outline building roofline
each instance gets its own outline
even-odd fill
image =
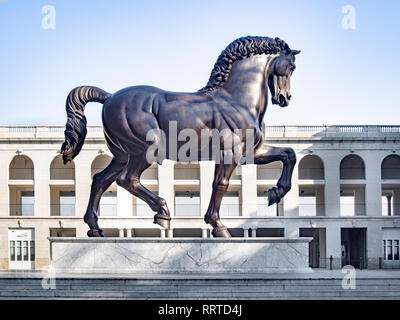
[[[264,127],[266,140],[351,140],[355,139],[360,140],[400,140],[400,125],[273,125]],[[65,126],[48,126],[43,125],[39,126],[0,126],[0,140],[43,140],[58,141],[64,139]],[[87,139],[104,139],[103,130],[102,126],[87,126],[88,131]]]

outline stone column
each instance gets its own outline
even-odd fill
[[[201,215],[205,214],[208,208],[209,203],[211,198],[212,190],[212,186],[214,175],[214,171],[215,163],[212,161],[204,161],[200,162],[200,209]]]
[[[133,201],[132,196],[128,191],[123,188],[119,186],[117,186],[117,216],[120,217],[132,217],[133,215],[133,207],[132,203]]]
[[[379,269],[379,257],[383,257],[383,245],[382,247],[383,232],[381,227],[377,221],[373,223],[367,228],[367,242],[366,246],[367,250],[367,265],[364,265],[364,269],[366,267],[369,269]]]
[[[249,231],[250,237],[257,237],[256,230],[257,232],[257,228],[253,228],[249,229]]]
[[[387,202],[387,208],[388,216],[393,216],[392,203],[393,199],[392,201],[392,195],[388,195],[386,196]]]
[[[0,227],[0,243],[3,243],[0,247],[0,270],[5,270],[9,269],[9,248],[8,229],[8,225],[6,224],[1,224]]]
[[[208,238],[208,229],[203,228],[202,231],[202,238]]]
[[[362,155],[365,163],[366,189],[365,191],[366,213],[367,216],[382,216],[382,203],[381,199],[382,195],[381,172],[381,161],[379,153],[375,152],[369,152]]]
[[[127,228],[126,232],[127,230],[127,234],[126,237],[131,238],[132,236],[132,229],[131,228]]]
[[[74,159],[75,167],[75,202],[76,200],[75,209],[75,215],[78,217],[83,217],[86,211],[87,205],[89,200],[91,185],[91,165],[96,155],[93,152],[82,150],[79,156]]]
[[[394,189],[393,194],[392,201],[393,205],[393,209],[392,214],[394,216],[400,216],[400,189]]]
[[[49,253],[50,251],[50,242],[46,239],[49,235],[49,227],[48,223],[44,222],[39,225],[38,223],[34,228],[35,244],[35,269],[47,269],[50,263]],[[30,227],[27,223],[25,227]]]
[[[341,229],[339,223],[337,224],[332,224],[326,228],[326,253],[327,263],[326,265],[329,270],[330,266],[330,257],[332,256],[333,258],[332,263],[333,269],[340,269],[341,267]]]
[[[256,165],[251,164],[241,166],[242,180],[242,194],[241,192],[242,198],[242,216],[247,217],[257,217],[257,176]]]
[[[124,230],[125,229],[121,228],[119,230],[119,237],[122,237],[123,239],[124,235]]]
[[[162,228],[160,228],[160,238],[165,238],[166,236],[166,229]]]
[[[243,230],[244,238],[248,238],[249,236],[249,229],[248,228],[244,228]]]
[[[299,193],[298,172],[298,166],[299,160],[298,160],[294,168],[292,176],[292,186],[290,191],[284,196],[283,200],[284,214],[282,214],[286,217],[298,217],[299,215]]]
[[[3,165],[0,168],[0,217],[5,217],[9,216],[9,206],[10,202],[9,195],[9,188],[8,184],[9,176],[9,166],[13,158],[17,154],[13,152],[8,152],[2,151],[0,154],[0,161]],[[8,265],[8,259],[7,261],[7,267]]]
[[[325,196],[325,215],[328,217],[340,217],[340,168],[339,170],[341,155],[334,154],[333,152],[329,152],[321,157],[323,161],[324,165],[325,175],[325,188],[324,192]]]
[[[162,165],[158,165],[158,186],[159,196],[166,200],[168,208],[169,208],[171,216],[174,216],[175,207],[174,182],[174,162],[169,160],[164,160]]]
[[[324,189],[322,188],[317,188],[315,191],[316,209],[316,216],[324,216],[325,214],[325,200]]]
[[[50,217],[50,188],[49,184],[50,180],[50,166],[51,162],[55,156],[57,156],[56,152],[46,153],[48,152],[32,152],[30,155],[34,165],[34,192],[35,202],[34,206],[35,208],[34,213],[35,217]]]
[[[366,213],[366,209],[368,206],[366,205],[364,209],[364,205],[366,204],[365,197],[365,192],[364,188],[360,187],[356,187],[355,190],[354,198],[355,208],[354,210],[355,216],[364,216]]]

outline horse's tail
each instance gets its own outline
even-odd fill
[[[67,119],[66,128],[64,132],[65,140],[61,148],[61,152],[63,156],[63,162],[66,164],[78,155],[83,145],[87,132],[86,126],[87,124],[86,118],[84,114],[84,107],[89,102],[98,102],[102,104],[112,95],[99,88],[91,86],[82,86],[74,89],[68,95],[66,102]]]

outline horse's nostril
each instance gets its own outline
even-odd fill
[[[292,96],[291,94],[287,94],[287,99],[290,100]]]

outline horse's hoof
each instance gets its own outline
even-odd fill
[[[87,236],[90,237],[104,237],[104,235],[102,229],[91,229],[87,232]]]
[[[231,236],[228,230],[225,226],[221,227],[217,227],[212,230],[212,233],[213,237],[224,238],[231,238]]]
[[[170,222],[171,218],[166,216],[164,219],[164,217],[160,218],[162,217],[156,215],[154,218],[154,224],[158,224],[159,225],[163,228],[166,229],[170,229]]]
[[[277,193],[277,189],[276,188],[272,188],[268,190],[268,206],[271,206],[272,204],[279,203],[280,199],[280,198]]]

